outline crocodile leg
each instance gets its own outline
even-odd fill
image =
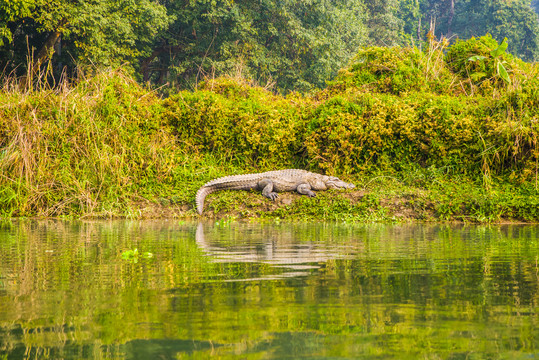
[[[271,179],[263,179],[258,182],[258,188],[263,190],[262,191],[263,196],[267,197],[272,200],[275,200],[278,196],[277,192],[273,192],[273,187],[274,187],[273,183]]]
[[[311,190],[311,186],[309,184],[306,183],[298,185],[296,190],[299,194],[306,195],[310,197],[315,197],[316,195],[316,193]]]

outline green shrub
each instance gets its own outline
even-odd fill
[[[0,212],[2,216],[52,215],[109,216],[127,214],[138,202],[191,203],[197,188],[207,180],[223,175],[296,167],[338,175],[351,174],[348,178],[383,175],[401,179],[411,186],[429,187],[429,183],[444,182],[445,177],[454,177],[457,188],[466,179],[482,184],[486,195],[477,196],[473,202],[452,202],[448,190],[438,206],[431,207],[442,217],[452,218],[457,214],[477,213],[477,218],[492,219],[511,212],[520,218],[537,212],[536,205],[526,206],[527,194],[516,204],[493,197],[488,190],[501,182],[537,190],[539,154],[538,142],[539,126],[539,68],[532,64],[524,64],[497,50],[500,46],[488,37],[455,43],[442,57],[446,43],[430,42],[424,51],[406,48],[372,48],[361,50],[350,66],[325,90],[312,97],[291,94],[285,97],[237,79],[221,78],[205,82],[194,92],[182,91],[163,100],[120,72],[103,72],[90,79],[54,90],[14,90],[16,86],[0,91]],[[333,209],[343,213],[355,211],[359,217],[374,211],[377,217],[385,217],[379,208],[362,209],[341,199]],[[511,77],[510,84],[493,72],[495,61],[505,61]],[[469,73],[491,72],[483,78],[471,79]],[[479,61],[468,61],[478,54],[486,58]]]
[[[330,83],[329,89],[333,89],[332,94],[342,93],[351,88],[363,91],[385,93],[397,95],[403,95],[414,92],[424,92],[447,93],[451,86],[452,75],[443,61],[443,50],[445,43],[432,42],[424,52],[416,48],[400,47],[392,47],[388,48],[376,47],[361,49],[351,62],[350,66],[340,71],[336,79]]]
[[[308,101],[303,102],[301,98],[291,100],[258,88],[247,88],[242,84],[231,83],[228,79],[218,79],[211,85],[205,85],[202,89],[195,92],[182,92],[165,100],[165,117],[174,129],[180,143],[195,152],[214,152],[244,164],[261,168],[284,167],[292,166],[301,162],[300,151],[303,138],[304,117],[309,111]]]
[[[358,52],[347,69],[340,71],[335,81],[330,84],[334,87],[344,86],[349,87],[362,88],[366,90],[395,94],[414,91],[419,91],[425,88],[426,84],[426,80],[423,74],[421,64],[421,54],[419,50],[410,48],[392,47],[393,48],[371,47],[372,48],[363,49]]]
[[[453,72],[462,80],[469,83],[472,87],[470,91],[479,91],[484,94],[492,94],[495,89],[505,88],[519,77],[519,69],[525,64],[505,51],[508,45],[505,39],[500,45],[488,34],[479,38],[473,38],[466,40],[457,40],[456,43],[450,46],[445,57],[445,61]]]
[[[305,142],[310,158],[317,160],[318,166],[331,172],[340,172],[351,173],[359,171],[398,171],[408,168],[411,162],[423,167],[434,166],[457,166],[462,168],[472,167],[477,153],[477,138],[476,129],[481,125],[473,120],[470,107],[465,100],[447,96],[421,94],[402,99],[391,95],[360,94],[353,98],[334,97],[318,107],[314,113],[310,123],[310,131]]]

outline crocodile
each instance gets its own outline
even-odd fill
[[[277,198],[277,192],[292,191],[296,191],[300,194],[312,197],[317,196],[313,190],[319,191],[330,189],[350,189],[356,186],[350,183],[345,182],[336,177],[323,175],[299,169],[285,169],[260,173],[228,176],[212,180],[204,185],[197,191],[196,198],[197,211],[201,215],[203,211],[204,201],[207,195],[214,192],[222,190],[258,190],[262,192],[262,195],[272,200]]]

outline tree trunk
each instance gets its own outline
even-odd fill
[[[157,48],[159,49],[155,49],[149,57],[144,59],[141,63],[141,70],[143,77],[143,81],[147,83],[150,79],[150,68],[149,66],[152,61],[162,53],[164,52],[163,48]]]
[[[452,34],[452,24],[455,13],[455,5],[454,0],[450,0],[450,4],[449,15],[448,24],[447,37],[450,38]]]
[[[176,53],[181,50],[181,46],[178,45],[174,46],[167,46],[163,45],[155,49],[150,56],[141,61],[141,68],[140,70],[143,76],[143,81],[146,82],[150,81],[150,78],[152,70],[150,66],[153,60],[154,60],[161,55],[166,52],[172,53]]]
[[[418,41],[421,41],[422,39],[421,22],[421,16],[419,16],[418,22],[417,33],[417,37]]]
[[[54,46],[61,36],[61,33],[58,31],[52,31],[49,35],[45,42],[39,51],[34,61],[33,66],[33,72],[37,72],[42,64],[54,54]]]

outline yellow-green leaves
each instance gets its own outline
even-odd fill
[[[515,61],[511,55],[506,52],[508,45],[506,37],[500,45],[489,35],[477,39],[473,38],[466,41],[458,41],[449,49],[446,60],[457,74],[464,78],[469,78],[472,85],[481,87],[483,91],[490,91],[488,89],[504,87],[512,83],[509,69],[515,65]]]
[[[500,45],[495,49],[490,52],[490,55],[495,58],[500,56],[504,54],[505,53],[508,46],[507,39],[508,38],[504,38],[504,39]]]
[[[507,39],[506,37],[499,46],[495,49],[489,52],[490,56],[476,55],[472,56],[467,60],[469,61],[485,63],[490,59],[494,59],[494,65],[496,69],[496,75],[506,82],[507,84],[511,84],[511,80],[509,76],[508,72],[504,64],[508,63],[503,59],[503,55],[504,55],[508,46]],[[470,74],[470,78],[474,81],[480,80],[488,76],[487,72],[476,71]]]
[[[9,43],[12,42],[12,33],[9,27],[8,28],[8,23],[20,20],[30,15],[36,5],[36,0],[8,0],[6,1],[0,1],[0,47],[3,46],[5,41]]]

